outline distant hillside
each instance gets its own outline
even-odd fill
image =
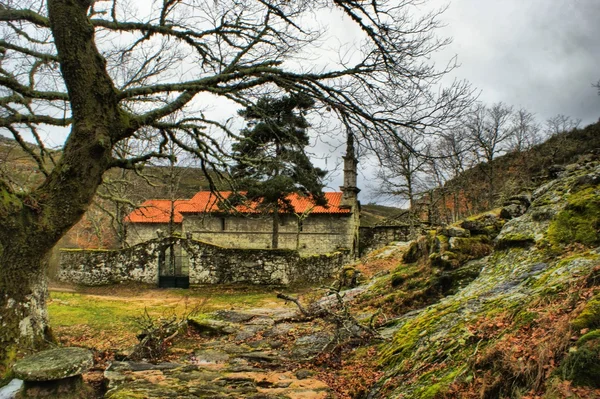
[[[371,227],[383,223],[387,220],[392,219],[406,212],[406,210],[399,208],[387,206],[380,205],[372,203],[361,205],[361,216],[360,225],[363,227]]]
[[[487,179],[488,165],[483,163],[476,166],[446,183],[443,190],[436,190],[434,199],[437,222],[447,222],[481,212],[501,205],[510,197],[524,192],[528,192],[542,181],[548,178],[548,173],[551,166],[571,164],[586,157],[591,159],[600,155],[600,121],[581,129],[575,129],[571,131],[555,135],[544,142],[527,151],[510,153],[493,160],[495,199],[494,204],[488,204],[488,193]],[[430,199],[425,199],[428,204]]]
[[[134,171],[113,169],[107,172],[105,176],[106,181],[118,181],[122,184],[127,183],[131,190],[122,192],[124,199],[155,198],[169,198],[169,189],[166,183],[171,172],[168,167],[156,166],[146,166],[140,175]],[[40,182],[42,177],[37,164],[14,139],[0,136],[0,169],[16,183],[26,189]],[[209,183],[202,169],[193,167],[175,167],[173,173],[176,178],[176,196],[183,198],[189,198],[200,190],[209,189]],[[60,151],[51,151],[56,161],[60,158]],[[38,149],[35,144],[27,143],[34,150]],[[215,178],[215,184],[226,187]],[[48,158],[45,163],[51,164]]]

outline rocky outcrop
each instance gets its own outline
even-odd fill
[[[298,316],[294,310],[283,308],[250,310],[246,312],[232,311],[217,311],[209,318],[192,320],[192,327],[209,339],[194,350],[192,354],[180,359],[179,363],[165,363],[153,364],[144,362],[114,361],[105,372],[108,390],[105,397],[109,399],[135,398],[142,397],[150,399],[175,398],[266,398],[331,398],[331,391],[325,383],[317,379],[313,371],[303,370],[293,371],[295,361],[302,360],[320,353],[333,339],[328,332],[311,331],[311,326],[300,323],[294,324],[284,321]]]
[[[530,205],[522,215],[512,214],[495,239],[494,253],[467,263],[479,265],[480,271],[476,278],[453,295],[445,297],[435,304],[399,318],[388,330],[394,340],[381,348],[381,362],[385,365],[386,374],[369,393],[368,398],[427,398],[448,397],[475,398],[516,397],[518,392],[535,394],[553,390],[558,397],[567,397],[563,387],[577,386],[580,393],[595,397],[600,379],[597,359],[600,352],[600,309],[597,291],[600,286],[600,241],[600,188],[595,178],[600,172],[600,164],[589,164],[566,167],[556,179],[535,190]],[[430,260],[446,270],[460,265],[460,257],[451,254],[472,252],[466,237],[447,237],[442,230],[415,244],[408,260],[415,260],[415,253],[429,254]],[[465,221],[460,225],[476,237],[495,224],[495,218],[487,217],[474,221]],[[518,203],[524,207],[529,199]]]

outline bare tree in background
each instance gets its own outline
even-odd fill
[[[472,149],[472,144],[468,138],[466,130],[459,128],[455,128],[443,133],[434,143],[433,152],[436,156],[429,161],[428,174],[435,184],[440,189],[443,203],[443,213],[442,217],[447,222],[454,222],[469,214],[470,210],[468,208],[470,202],[464,189],[463,179],[464,173],[474,165],[475,161]],[[451,197],[449,200],[447,196]]]
[[[481,163],[480,166],[486,175],[488,188],[488,208],[493,207],[495,199],[495,180],[493,159],[508,150],[508,142],[511,138],[513,134],[513,129],[511,125],[511,119],[513,112],[512,107],[500,102],[488,107],[482,104],[477,104],[468,115],[466,121],[466,128],[468,133],[468,137],[478,158]]]
[[[378,148],[377,154],[381,167],[377,172],[376,178],[379,184],[375,190],[377,194],[388,197],[397,198],[408,202],[409,209],[414,210],[415,202],[419,194],[425,192],[427,188],[424,173],[426,165],[429,161],[430,144],[424,136],[412,131],[403,132],[404,141],[408,146],[398,142],[381,143]]]
[[[574,129],[578,128],[581,123],[581,119],[574,119],[567,115],[559,114],[546,120],[545,132],[549,136],[553,136],[568,132]]]
[[[535,118],[535,115],[528,111],[522,108],[514,113],[512,119],[512,125],[513,131],[509,138],[509,151],[524,152],[543,141],[543,136],[541,132],[541,127]]]
[[[168,157],[161,145],[139,154],[123,156],[114,150],[123,140],[136,139],[149,130],[196,156],[202,169],[225,166],[228,151],[219,144],[221,135],[235,135],[209,105],[236,104],[232,109],[248,106],[264,93],[302,93],[314,98],[321,110],[335,115],[364,147],[374,147],[376,142],[404,142],[399,132],[410,130],[422,132],[450,123],[469,103],[470,88],[462,82],[440,91],[438,81],[454,65],[438,70],[428,63],[428,56],[448,42],[434,37],[440,10],[424,15],[421,0],[363,2],[334,0],[226,0],[154,1],[145,14],[127,9],[123,2],[82,0],[0,0],[0,129],[15,138],[34,161],[43,177],[38,185],[25,191],[17,190],[8,180],[0,180],[0,318],[0,379],[4,374],[17,348],[42,347],[49,336],[44,273],[47,257],[55,243],[80,219],[89,206],[105,172],[112,168],[132,168],[153,158]],[[313,23],[313,16],[334,10],[355,26],[361,42],[353,48],[343,50],[335,62],[325,50],[326,25]],[[42,138],[49,127],[68,129],[69,134],[60,153],[50,153]],[[25,145],[26,134],[37,143],[37,148]]]
[[[126,245],[126,237],[127,233],[124,218],[147,198],[144,197],[143,192],[148,190],[141,190],[139,184],[144,183],[150,186],[155,186],[154,178],[150,175],[145,174],[141,166],[133,169],[116,168],[109,173],[104,173],[102,182],[97,191],[96,196],[93,201],[93,205],[110,218],[111,226],[117,242],[124,246]],[[134,156],[146,152],[154,139],[150,138],[146,140],[126,139],[119,142],[112,151],[120,158],[125,158]]]

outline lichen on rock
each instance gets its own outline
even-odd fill
[[[52,381],[79,375],[88,370],[93,364],[93,358],[92,354],[89,350],[82,348],[71,347],[67,348],[60,348],[43,351],[20,360],[14,365],[13,370],[16,377],[26,381]]]
[[[600,279],[588,277],[597,275],[600,255],[589,247],[599,244],[597,210],[600,199],[599,189],[581,176],[598,174],[600,167],[597,163],[587,168],[569,168],[557,179],[535,191],[530,206],[525,213],[506,222],[497,236],[495,251],[490,255],[470,263],[478,264],[481,270],[476,278],[453,295],[442,298],[438,302],[399,318],[393,326],[393,340],[380,348],[381,362],[387,374],[371,389],[369,398],[401,397],[406,398],[469,397],[515,397],[526,392],[543,392],[551,371],[560,379],[570,380],[573,385],[595,389],[600,381],[599,358],[600,300],[597,293],[591,298],[586,296],[600,285]],[[462,222],[463,227],[471,227],[471,238],[453,237],[437,246],[439,250],[428,255],[433,264],[448,269],[463,255],[473,250],[470,240],[484,229],[480,223]],[[422,238],[421,244],[413,248],[436,248],[431,238],[426,246]],[[529,335],[534,343],[541,339],[539,348],[522,340]],[[395,281],[405,285],[405,278],[395,275]],[[573,347],[572,336],[582,335]],[[559,227],[568,233],[555,234]],[[577,242],[583,246],[566,246]]]

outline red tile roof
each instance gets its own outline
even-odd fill
[[[218,196],[209,191],[200,191],[189,200],[179,200],[175,201],[174,214],[174,223],[181,223],[183,219],[182,214],[191,213],[201,213],[222,212],[218,205],[221,198],[227,199],[232,193],[228,191],[218,192]],[[125,219],[126,222],[137,223],[168,223],[170,218],[171,200],[148,200],[142,204],[139,208],[130,213]],[[341,207],[342,192],[326,192],[325,196],[328,202],[328,206],[316,206],[309,212],[312,214],[349,214],[351,211],[349,207]],[[295,213],[303,213],[313,205],[308,197],[303,197],[296,194],[288,196],[294,209]],[[237,211],[243,213],[259,213],[253,206],[237,206]]]
[[[125,219],[126,222],[137,223],[169,223],[171,211],[171,200],[147,200],[138,208],[129,214]],[[180,212],[181,207],[189,201],[186,200],[176,200],[174,204],[174,217],[173,219],[174,223],[182,223],[183,218]]]

